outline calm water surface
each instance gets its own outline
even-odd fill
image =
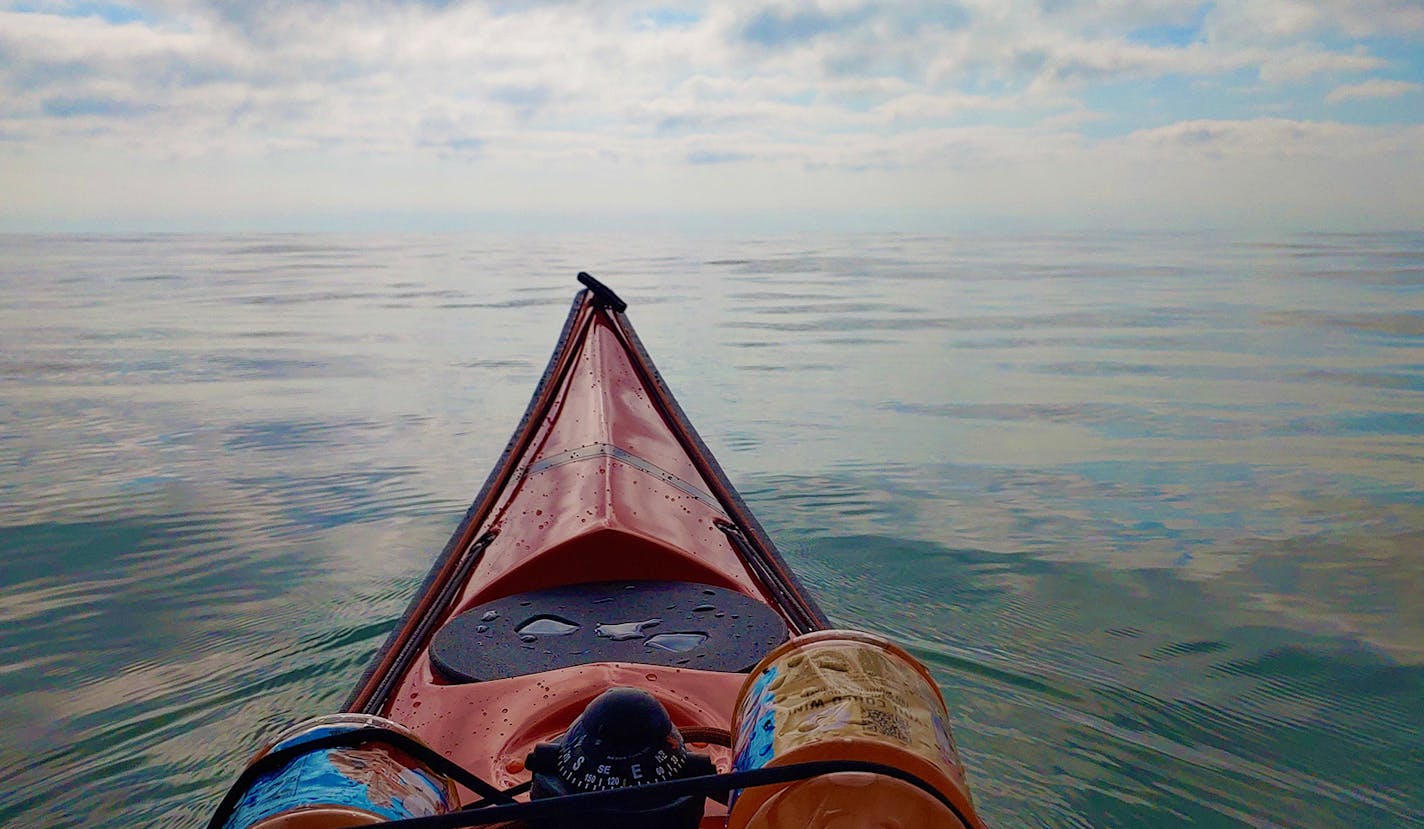
[[[14,825],[199,826],[248,756],[281,724],[338,708],[502,449],[550,352],[581,267],[613,283],[684,408],[835,621],[887,633],[907,644],[941,680],[982,811],[994,827],[1389,827],[1424,823],[1424,234],[1256,239],[1215,236],[816,236],[722,240],[709,238],[268,236],[0,237],[0,816]]]

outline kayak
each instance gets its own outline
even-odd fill
[[[339,713],[303,723],[282,734],[244,770],[213,816],[211,829],[303,829],[363,825],[442,827],[485,825],[672,829],[911,826],[980,827],[939,691],[923,667],[891,641],[864,632],[836,630],[745,504],[674,398],[628,320],[623,299],[582,272],[578,291],[544,374],[503,453],[415,596]]]

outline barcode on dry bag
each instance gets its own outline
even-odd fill
[[[887,710],[874,708],[864,710],[864,723],[867,730],[905,743],[909,743],[909,734],[908,725],[902,717]]]

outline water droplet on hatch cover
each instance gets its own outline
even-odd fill
[[[660,624],[662,620],[657,618],[647,620],[623,623],[598,625],[595,630],[596,635],[618,641],[628,640],[643,637],[645,630]]]
[[[678,653],[692,651],[708,639],[708,635],[700,632],[680,632],[678,633],[663,633],[652,636],[645,642],[645,646],[652,649]]]
[[[517,628],[516,632],[522,635],[549,636],[563,636],[571,634],[579,629],[579,625],[554,616],[539,616],[526,621]]]

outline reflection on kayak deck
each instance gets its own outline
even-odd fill
[[[686,632],[657,634],[648,638],[645,642],[645,647],[654,649],[680,653],[691,651],[699,647],[708,639],[708,635],[704,633]]]
[[[659,618],[646,619],[648,620],[609,624],[601,624],[595,629],[596,635],[616,641],[625,641],[642,638],[647,629],[660,625],[663,621]]]
[[[571,634],[579,628],[578,624],[552,616],[541,616],[527,621],[516,628],[516,632],[520,634],[521,638],[526,635],[541,636],[561,636]]]

